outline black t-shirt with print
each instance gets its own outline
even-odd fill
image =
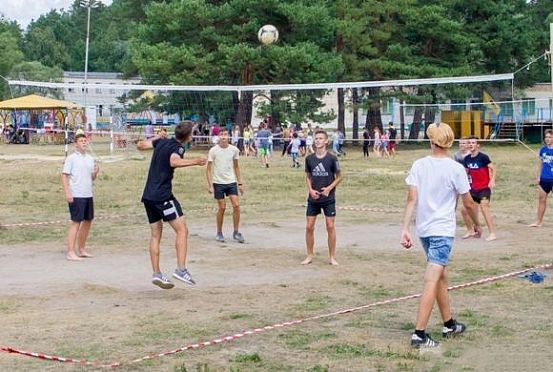
[[[172,181],[174,173],[174,169],[170,164],[170,158],[173,153],[177,154],[181,158],[183,158],[185,151],[184,147],[175,138],[169,139],[157,139],[152,142],[154,149],[151,161],[147,180],[142,197],[142,201],[155,202],[163,202],[174,198],[172,191]]]
[[[325,156],[319,159],[316,154],[311,154],[306,157],[305,162],[305,172],[310,175],[312,187],[315,190],[321,192],[322,188],[330,185],[336,179],[336,174],[340,172],[340,166],[337,157],[327,152]],[[330,202],[335,200],[335,189],[333,189],[327,198],[321,194],[319,199],[314,200],[309,194],[308,201],[316,203],[323,203]]]

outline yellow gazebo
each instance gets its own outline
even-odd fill
[[[62,127],[65,123],[66,116],[68,119],[68,125],[73,126],[76,122],[77,117],[81,115],[81,122],[83,115],[82,107],[75,103],[67,101],[54,99],[34,94],[29,95],[2,101],[0,103],[0,118],[5,125],[7,125],[11,113],[16,110],[25,111],[31,111],[52,110],[53,114],[53,117],[57,118]]]

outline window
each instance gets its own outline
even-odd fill
[[[501,109],[500,115],[504,117],[513,117],[513,104],[510,97],[503,97],[499,99],[501,100],[499,101],[508,101],[503,103],[499,103],[499,105]]]
[[[391,115],[393,111],[393,99],[386,99],[381,101],[381,113],[385,115]]]
[[[522,112],[523,116],[535,115],[536,108],[535,103],[535,99],[533,98],[526,98],[528,99],[523,99],[522,104]]]

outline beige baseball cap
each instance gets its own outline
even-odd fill
[[[450,126],[445,123],[441,122],[439,123],[433,123],[428,126],[426,133],[430,140],[436,145],[443,148],[449,148],[452,146],[454,139],[454,133]]]

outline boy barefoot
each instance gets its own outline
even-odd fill
[[[84,258],[89,258],[93,256],[86,251],[86,242],[94,216],[93,195],[93,182],[96,178],[100,168],[94,163],[94,159],[86,153],[88,146],[88,141],[84,133],[75,135],[75,152],[66,158],[64,165],[61,179],[66,199],[68,203],[71,217],[71,223],[68,231],[67,240],[67,248],[66,259],[70,261],[80,261]],[[78,254],[75,248],[76,242],[78,242]]]
[[[319,130],[315,132],[314,141],[315,153],[307,156],[305,162],[306,182],[309,193],[307,204],[306,219],[306,240],[307,256],[300,264],[305,265],[312,263],[314,252],[314,232],[317,215],[324,211],[325,217],[329,254],[329,263],[332,265],[338,265],[336,258],[336,244],[335,217],[336,213],[335,200],[335,188],[342,180],[342,176],[339,163],[336,156],[327,152],[328,136],[325,131]]]
[[[476,137],[472,136],[468,140],[468,148],[470,152],[464,159],[464,165],[467,170],[471,188],[470,192],[473,199],[479,205],[488,228],[488,236],[485,241],[491,241],[496,240],[495,228],[492,216],[489,208],[492,190],[495,186],[495,182],[497,171],[495,166],[487,155],[479,151],[480,145]],[[464,208],[461,210],[467,229],[463,239],[469,238],[474,236],[474,230],[470,218],[468,218],[467,212]]]

